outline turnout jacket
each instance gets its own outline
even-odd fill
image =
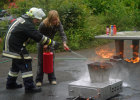
[[[67,38],[63,28],[63,26],[60,21],[60,24],[57,26],[46,27],[44,23],[42,21],[39,28],[39,30],[41,33],[42,34],[52,39],[53,39],[56,33],[59,32],[59,33],[61,37],[63,42],[65,41],[66,43],[67,39]]]
[[[22,17],[17,18],[10,26],[7,33],[5,37],[3,53],[2,54],[3,56],[17,59],[22,59],[21,55],[20,57],[21,50],[22,48],[22,54],[24,55],[24,59],[31,59],[31,57],[29,55],[28,51],[26,49],[26,44],[27,40],[31,38],[32,39],[42,44],[46,44],[51,42],[51,40],[45,36],[40,33],[40,32],[35,29],[35,27],[34,23],[33,23],[31,18],[25,14],[26,15],[22,15]]]

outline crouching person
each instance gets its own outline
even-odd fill
[[[26,49],[26,42],[28,39],[32,39],[39,43],[45,44],[48,45],[57,45],[57,43],[49,38],[43,35],[38,31],[35,28],[35,24],[41,23],[40,22],[45,15],[45,14],[41,9],[33,7],[25,14],[18,18],[12,23],[11,24],[5,37],[3,53],[1,54],[5,57],[13,58],[12,59],[12,66],[8,74],[8,76],[6,86],[7,89],[13,89],[22,88],[22,86],[21,84],[17,84],[16,81],[18,76],[19,70],[22,74],[23,81],[25,88],[25,93],[31,93],[40,92],[41,90],[41,88],[39,87],[35,87],[34,80],[33,82],[32,64],[32,60],[27,50]]]

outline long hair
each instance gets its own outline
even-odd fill
[[[57,24],[56,25],[58,26],[60,22],[59,15],[57,11],[56,10],[52,10],[50,11],[49,12],[47,18],[44,19],[43,22],[44,23],[46,27],[51,27],[52,26],[52,22],[54,18],[57,18]]]

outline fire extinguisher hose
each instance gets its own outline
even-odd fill
[[[57,60],[87,60],[87,58],[54,58]]]
[[[76,55],[80,57],[81,58],[55,58],[55,60],[87,60],[89,59],[71,50],[68,51],[71,52],[71,53]],[[11,61],[11,59],[7,59],[4,61],[0,62],[1,63],[5,63]],[[38,58],[33,57],[33,59],[37,60],[36,59]]]

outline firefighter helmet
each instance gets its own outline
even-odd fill
[[[32,18],[36,18],[37,19],[42,20],[42,17],[46,16],[42,9],[33,7],[34,8],[32,8],[27,12],[25,13]]]

